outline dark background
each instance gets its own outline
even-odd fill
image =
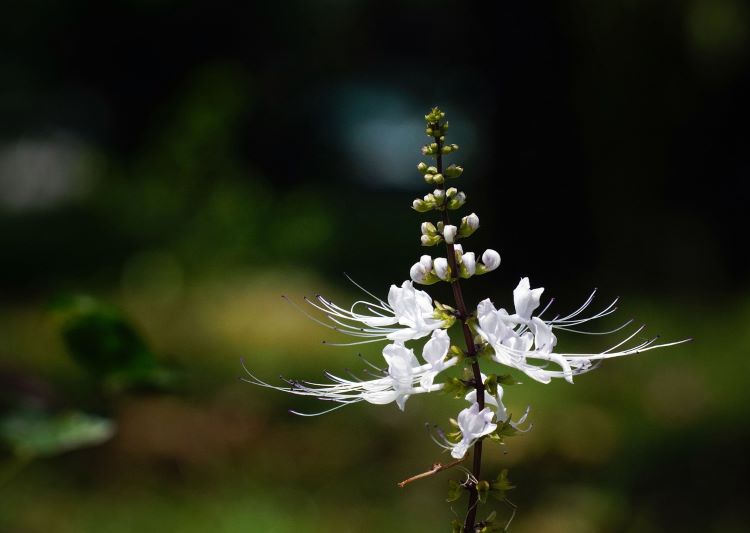
[[[342,1],[244,3],[130,0],[111,2],[7,2],[0,21],[0,356],[5,414],[39,408],[50,417],[74,409],[104,416],[119,428],[106,444],[34,461],[0,486],[17,505],[0,509],[0,527],[13,531],[188,531],[219,527],[221,531],[433,530],[451,517],[443,500],[445,478],[396,494],[391,483],[429,465],[439,453],[419,430],[426,417],[443,422],[456,408],[451,404],[400,415],[393,407],[357,406],[324,419],[288,419],[293,400],[235,383],[241,355],[255,359],[260,372],[315,375],[324,363],[334,370],[353,363],[344,351],[329,352],[317,344],[324,335],[277,301],[281,293],[349,292],[343,270],[379,294],[404,278],[419,255],[418,224],[425,218],[408,209],[412,199],[428,191],[415,168],[424,138],[422,116],[435,104],[446,110],[464,171],[460,186],[483,224],[470,247],[498,249],[504,259],[499,271],[467,286],[470,302],[488,296],[505,305],[519,276],[527,275],[572,308],[595,286],[608,297],[624,296],[624,319],[636,315],[667,338],[697,337],[691,346],[612,363],[572,388],[559,384],[513,388],[511,404],[539,409],[533,433],[510,444],[496,466],[510,463],[520,509],[513,531],[740,531],[747,527],[745,442],[750,429],[745,381],[750,353],[746,209],[750,171],[750,7],[738,0],[472,3]],[[177,376],[102,390],[103,373],[87,367],[85,349],[63,342],[66,321],[57,304],[81,293],[120,310],[149,345],[153,358]],[[304,457],[309,446],[331,459]],[[370,472],[372,485],[359,483]]]

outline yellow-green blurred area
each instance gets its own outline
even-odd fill
[[[380,365],[382,344],[347,347],[325,345],[344,338],[308,319],[294,306],[319,293],[344,306],[364,296],[345,273],[379,296],[408,277],[409,266],[423,253],[442,253],[419,247],[419,223],[427,218],[410,210],[411,199],[429,192],[416,169],[424,140],[422,116],[435,104],[446,110],[464,174],[457,182],[482,223],[464,249],[497,248],[503,259],[498,271],[463,283],[470,306],[487,297],[507,309],[521,275],[556,299],[550,313],[571,312],[598,286],[594,310],[621,296],[619,312],[591,328],[602,332],[632,318],[665,341],[694,337],[690,344],[609,361],[573,384],[524,382],[506,388],[504,400],[516,417],[530,405],[531,432],[485,447],[483,472],[493,478],[506,467],[515,489],[507,494],[518,510],[509,530],[516,533],[743,532],[750,528],[747,452],[750,434],[750,301],[746,236],[750,143],[750,9],[740,0],[551,2],[487,5],[483,3],[353,1],[250,3],[123,0],[109,3],[33,1],[3,6],[0,16],[0,473],[0,532],[449,532],[451,519],[464,517],[466,500],[446,504],[448,481],[463,476],[456,468],[399,488],[395,483],[451,458],[430,439],[425,423],[447,428],[466,402],[437,394],[413,396],[402,413],[396,406],[352,405],[321,417],[297,417],[288,411],[316,412],[331,406],[245,383],[242,362],[259,378],[282,385],[280,376],[321,381],[325,372],[363,375],[363,358]],[[561,333],[558,346],[566,352],[601,351],[621,339]],[[499,503],[480,508],[480,518],[496,508],[504,521],[512,509]],[[440,302],[453,303],[447,286],[429,288]]]

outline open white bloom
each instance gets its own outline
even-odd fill
[[[595,369],[595,361],[639,353],[645,351],[686,342],[690,339],[669,343],[655,344],[658,336],[626,347],[646,326],[640,326],[619,342],[601,352],[589,354],[554,352],[557,342],[553,329],[589,334],[608,334],[621,330],[630,325],[632,320],[609,332],[596,333],[574,330],[573,327],[614,313],[616,300],[600,312],[585,318],[578,317],[593,301],[595,291],[580,308],[565,317],[545,320],[531,314],[538,308],[543,288],[531,289],[528,278],[523,278],[513,292],[514,297],[515,313],[511,315],[504,309],[496,309],[489,299],[482,300],[477,309],[478,333],[494,349],[493,360],[501,364],[520,370],[532,378],[543,383],[549,383],[552,378],[563,378],[572,383],[573,376]],[[558,368],[548,369],[550,363]]]
[[[451,451],[452,457],[459,459],[463,458],[469,448],[480,438],[493,432],[497,429],[497,425],[493,421],[495,414],[488,406],[480,411],[478,403],[475,402],[468,408],[461,411],[457,417],[458,427],[461,433],[461,441],[453,445]]]
[[[363,401],[377,405],[387,404],[395,401],[400,409],[404,411],[406,400],[412,395],[436,391],[443,388],[443,384],[433,384],[434,377],[439,372],[458,363],[458,357],[443,361],[445,354],[438,359],[434,355],[443,349],[436,346],[427,354],[423,353],[424,358],[433,361],[421,366],[412,349],[408,349],[399,341],[386,346],[382,352],[387,366],[386,370],[368,363],[375,371],[369,373],[375,375],[374,379],[362,380],[357,378],[345,379],[326,372],[326,377],[332,382],[328,383],[315,383],[307,381],[285,380],[288,386],[276,386],[263,381],[245,369],[250,378],[242,378],[245,382],[301,396],[309,396],[325,401],[336,402],[336,406],[318,413],[309,414],[291,411],[302,416],[313,416],[324,414],[350,404]],[[442,343],[442,337],[438,337],[438,344]]]
[[[315,300],[305,299],[308,303],[325,314],[331,323],[324,322],[306,313],[312,319],[328,328],[368,340],[337,345],[353,345],[384,340],[403,341],[418,339],[428,335],[436,329],[449,326],[444,319],[438,317],[429,294],[413,287],[412,281],[404,281],[401,286],[391,285],[387,303],[368,292],[377,301],[371,302],[360,300],[356,302],[347,310],[318,295]],[[367,313],[357,311],[363,308]]]

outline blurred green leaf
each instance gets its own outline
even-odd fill
[[[170,370],[158,366],[154,355],[142,337],[135,328],[118,309],[87,296],[58,298],[54,303],[54,308],[62,312],[64,316],[61,332],[65,346],[72,359],[95,377],[102,380],[106,387],[118,391],[135,385],[162,388],[171,387],[176,381],[176,375]]]
[[[32,411],[24,411],[11,414],[0,420],[0,437],[17,456],[38,457],[51,456],[80,448],[98,445],[110,439],[115,431],[115,424],[109,419],[77,412],[53,415]]]

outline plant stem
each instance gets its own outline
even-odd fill
[[[463,296],[459,280],[457,276],[459,271],[456,260],[454,245],[446,243],[447,253],[447,260],[450,267],[452,279],[451,284],[459,320],[461,321],[463,333],[467,348],[467,355],[473,359],[472,365],[477,401],[480,411],[484,408],[484,385],[482,380],[480,367],[476,356],[477,352],[472,333],[468,323],[469,314]],[[464,533],[473,533],[476,520],[478,501],[478,493],[474,484],[470,484],[468,488],[469,492],[469,502],[464,527]],[[474,445],[472,474],[476,480],[480,480],[482,451],[482,440],[480,439]],[[436,167],[439,174],[443,174],[442,147],[442,142],[439,137],[434,137],[437,147]],[[447,206],[449,198],[445,197],[442,212],[443,225],[450,225],[450,220]],[[445,189],[444,183],[440,188]]]

